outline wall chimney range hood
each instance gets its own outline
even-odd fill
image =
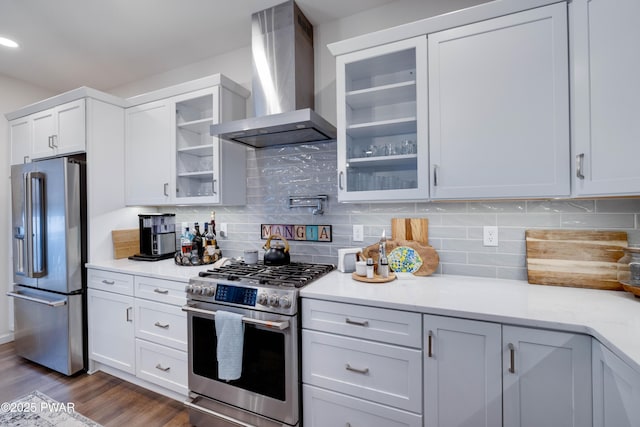
[[[293,0],[284,3],[256,13],[252,14],[252,93],[255,117],[212,125],[210,129],[211,135],[257,148],[262,148],[281,145],[327,141],[336,139],[336,130],[334,126],[312,110],[314,103],[314,73],[313,28]]]

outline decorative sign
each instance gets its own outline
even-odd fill
[[[332,225],[299,225],[277,224],[261,224],[261,239],[266,240],[271,235],[276,234],[281,236],[288,240],[297,241],[307,241],[328,242],[332,241]]]

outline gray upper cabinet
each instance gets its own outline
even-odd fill
[[[640,109],[638,105],[640,90],[637,80],[640,73],[640,57],[637,44],[640,39],[640,27],[637,22],[640,11],[640,3],[636,0],[576,0],[570,3],[572,54],[572,114],[573,153],[575,157],[572,163],[575,196],[640,195],[640,170],[637,166],[637,160],[640,156]]]
[[[524,198],[570,196],[570,165],[567,6],[562,2],[434,33],[428,35],[429,101],[430,194],[432,199]]]

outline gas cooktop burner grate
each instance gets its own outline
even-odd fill
[[[309,283],[313,280],[324,275],[334,269],[334,265],[328,264],[294,263],[278,266],[269,266],[262,263],[254,264],[246,264],[239,262],[240,263],[231,264],[198,273],[200,277],[215,278],[238,282],[248,281],[262,285],[278,286],[299,288]]]

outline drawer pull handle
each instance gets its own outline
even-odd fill
[[[126,312],[126,320],[127,322],[131,322],[133,321],[130,315],[131,311],[132,311],[133,307],[129,307],[125,310]]]
[[[433,331],[429,330],[428,333],[428,357],[431,358],[433,357]]]
[[[369,368],[360,369],[352,367],[348,362],[345,367],[346,370],[361,374],[366,375],[369,373]]]
[[[359,322],[361,321],[356,321],[349,319],[351,318],[346,318],[345,321],[345,323],[358,326],[367,327],[369,326],[369,322],[365,320],[366,321]]]
[[[170,369],[170,367],[163,368],[161,364],[159,362],[155,367],[155,368],[164,372],[168,372]]]
[[[171,324],[163,324],[165,325],[161,324],[158,320],[154,325],[157,327],[164,329],[168,329],[170,325]]]
[[[114,285],[115,283],[115,281],[113,280],[109,280],[103,279],[102,282],[103,284],[110,285]]]
[[[508,348],[510,351],[510,366],[508,371],[511,373],[515,373],[515,348],[513,344],[511,343],[508,344]]]
[[[154,292],[160,294],[168,294],[169,292],[169,290],[156,288],[155,290],[154,288]]]
[[[579,179],[584,180],[585,178],[583,171],[584,161],[584,153],[583,153],[576,155],[576,177]]]

